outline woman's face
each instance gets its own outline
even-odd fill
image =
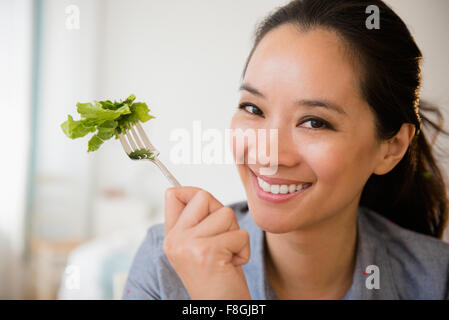
[[[291,25],[284,25],[269,32],[258,45],[248,65],[242,86],[239,105],[248,104],[237,110],[232,120],[231,129],[267,129],[278,129],[278,153],[277,172],[271,175],[260,176],[260,168],[268,168],[266,162],[248,162],[248,152],[259,144],[244,143],[245,163],[237,166],[247,194],[249,208],[254,220],[262,229],[275,233],[282,233],[310,227],[357,206],[364,185],[380,159],[380,142],[376,139],[374,116],[367,103],[361,98],[358,72],[339,37],[330,31],[319,29],[303,32]],[[312,184],[307,189],[296,191],[304,183]],[[233,151],[235,160],[241,156],[234,145]],[[280,192],[285,192],[285,185],[289,188],[288,194],[276,194],[279,185]],[[255,174],[265,181],[259,186]],[[268,151],[270,143],[267,137]]]

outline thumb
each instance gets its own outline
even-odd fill
[[[165,193],[164,202],[164,215],[165,219],[164,223],[165,231],[165,236],[173,228],[182,212],[187,204],[201,188],[189,187],[173,187],[166,189]]]

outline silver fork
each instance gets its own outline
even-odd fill
[[[145,133],[139,121],[134,125],[130,125],[130,129],[125,131],[125,133],[119,133],[118,136],[124,150],[129,157],[133,160],[148,160],[154,163],[162,172],[174,187],[181,187],[180,183],[176,179],[169,171],[166,167],[158,158],[160,153],[151,143],[149,139]],[[137,131],[134,129],[137,128]]]

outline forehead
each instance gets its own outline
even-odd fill
[[[337,34],[331,31],[319,28],[307,31],[303,31],[290,24],[285,24],[271,31],[262,39],[252,55],[247,68],[244,81],[249,83],[269,96],[277,93],[298,98],[307,98],[317,96],[330,99],[345,100],[353,98],[358,95],[359,81],[359,76],[354,63],[345,44]]]

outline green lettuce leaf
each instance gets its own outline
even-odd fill
[[[67,137],[74,139],[83,137],[90,133],[95,132],[88,142],[88,152],[97,151],[103,143],[114,136],[118,140],[118,134],[138,121],[145,122],[155,117],[149,114],[150,110],[145,102],[134,102],[136,96],[132,94],[125,100],[117,102],[109,100],[101,101],[95,101],[92,103],[77,103],[77,112],[81,115],[81,120],[75,121],[70,114],[67,120],[61,124],[61,129]]]
[[[89,133],[92,132],[96,131],[95,125],[91,122],[86,121],[82,120],[78,121],[74,121],[71,115],[68,115],[68,120],[64,122],[61,126],[63,131],[68,137],[73,139],[81,137],[83,137]]]

